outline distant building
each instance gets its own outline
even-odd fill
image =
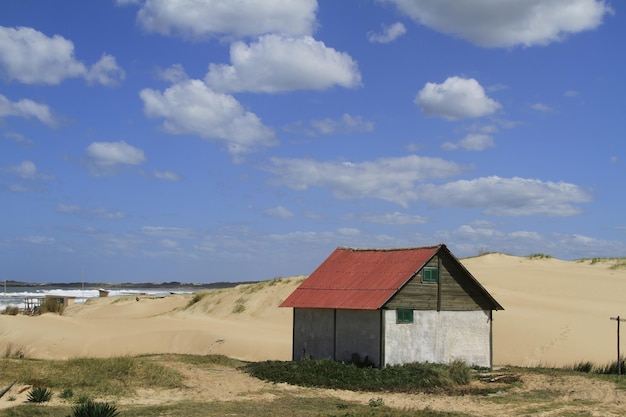
[[[293,360],[330,358],[334,360],[352,362],[356,361],[367,362],[380,367],[387,365],[417,362],[445,363],[458,359],[471,365],[492,367],[492,311],[504,309],[454,256],[444,244],[438,246],[395,249],[375,249],[337,248],[280,306],[293,308]]]

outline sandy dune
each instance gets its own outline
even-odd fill
[[[174,295],[163,298],[148,298],[120,297],[93,299],[86,304],[69,307],[63,316],[48,314],[37,317],[0,315],[0,349],[4,352],[22,352],[25,357],[59,359],[82,356],[101,357],[165,352],[198,354],[219,353],[245,360],[290,359],[292,310],[277,307],[303,279],[299,277],[208,292],[204,298],[189,307],[193,295]],[[532,365],[563,365],[585,360],[603,363],[616,359],[616,322],[609,319],[622,313],[626,318],[626,304],[622,300],[626,291],[626,269],[610,269],[611,263],[569,262],[552,259],[529,259],[498,254],[492,254],[461,261],[506,310],[494,313],[494,363],[499,364]]]

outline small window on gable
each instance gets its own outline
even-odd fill
[[[429,283],[437,283],[439,279],[439,272],[437,267],[424,267],[422,273],[422,282]]]
[[[413,310],[411,309],[400,309],[396,310],[396,322],[397,324],[408,323],[413,323]]]

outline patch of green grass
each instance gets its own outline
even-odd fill
[[[554,258],[550,255],[541,253],[536,253],[529,255],[527,258],[531,260],[547,259],[551,259]]]
[[[25,384],[45,386],[57,389],[65,389],[69,388],[87,393],[97,393],[101,395],[118,395],[127,394],[138,388],[156,387],[169,388],[178,388],[183,387],[183,378],[181,374],[146,357],[115,357],[102,359],[94,358],[77,358],[64,361],[49,361],[4,359],[0,361],[0,366],[3,370],[1,379],[12,381],[17,380]]]
[[[417,363],[391,366],[383,368],[359,367],[353,364],[338,362],[330,360],[311,360],[290,362],[276,361],[256,362],[247,364],[242,369],[255,377],[272,382],[285,382],[295,385],[361,391],[380,392],[384,391],[395,392],[410,392],[448,390],[469,383],[470,369],[461,363],[455,363],[452,368],[446,365]],[[468,372],[460,369],[464,366]]]
[[[193,294],[192,298],[188,301],[187,308],[188,308],[192,306],[200,301],[208,295],[210,293],[207,291],[200,291],[202,292],[197,292]]]
[[[232,312],[238,314],[246,310],[246,306],[245,305],[246,300],[242,297],[241,296],[238,300],[237,299],[233,308]]]
[[[158,361],[175,361],[192,365],[199,367],[208,367],[221,366],[233,368],[237,368],[244,365],[245,362],[222,355],[207,355],[203,356],[197,355],[172,354],[168,355],[158,355]]]

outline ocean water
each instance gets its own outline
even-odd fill
[[[16,306],[23,309],[25,305],[24,298],[42,298],[48,295],[71,297],[75,297],[75,304],[83,303],[90,298],[95,298],[99,297],[99,290],[91,288],[87,289],[83,289],[79,287],[74,288],[70,287],[57,289],[53,288],[21,287],[7,287],[6,291],[0,282],[0,312],[4,310],[7,306]],[[164,296],[173,293],[181,294],[194,292],[186,289],[174,290],[167,288],[157,288],[144,289],[139,287],[137,288],[125,288],[121,289],[109,288],[103,288],[109,292],[109,296],[132,295],[144,294],[150,296]]]

